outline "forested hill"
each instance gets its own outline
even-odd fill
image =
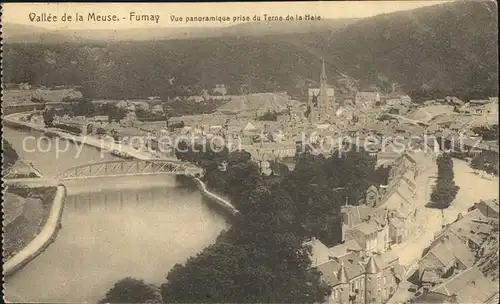
[[[381,82],[388,81],[396,81],[404,85],[406,89],[414,89],[420,86],[438,88],[456,88],[465,87],[481,89],[492,89],[498,85],[498,28],[497,3],[492,1],[460,1],[456,2],[389,14],[380,15],[362,20],[336,32],[325,39],[324,35],[317,35],[311,44],[326,54],[351,76],[369,80],[377,79]]]
[[[327,64],[327,73],[332,84],[343,72],[359,80],[361,88],[374,83],[383,89],[388,89],[393,82],[399,83],[406,92],[419,89],[464,90],[480,91],[487,95],[498,95],[497,7],[495,2],[454,2],[447,4],[376,16],[340,26],[311,28],[312,32],[292,34],[245,36],[243,29],[235,36],[178,40],[80,43],[68,42],[57,44],[27,44],[5,43],[4,48],[4,82],[24,82],[43,85],[69,84],[83,85],[88,97],[115,98],[128,98],[181,93],[189,86],[194,93],[219,83],[227,84],[233,92],[245,85],[252,91],[285,90],[296,93],[304,90],[302,79],[317,79],[321,67],[320,58],[324,57]],[[176,78],[171,87],[167,80],[171,76]]]

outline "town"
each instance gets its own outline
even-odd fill
[[[498,274],[498,268],[486,271],[490,251],[498,247],[498,200],[494,198],[498,187],[492,186],[498,178],[498,97],[465,101],[449,96],[415,105],[409,96],[402,93],[381,94],[376,91],[354,92],[350,95],[338,96],[334,88],[328,85],[325,61],[318,65],[319,88],[308,88],[306,104],[292,98],[285,93],[258,93],[242,95],[228,95],[225,84],[218,85],[200,96],[189,97],[196,103],[224,101],[210,113],[167,117],[165,105],[157,96],[142,100],[100,101],[91,102],[96,108],[111,105],[121,113],[117,120],[104,112],[94,117],[91,112],[76,116],[55,114],[47,120],[47,112],[61,112],[49,104],[19,119],[35,124],[51,126],[74,134],[104,138],[127,145],[127,137],[147,135],[161,143],[161,136],[188,136],[196,140],[193,145],[220,136],[229,142],[238,143],[230,151],[238,149],[250,153],[253,162],[257,163],[262,176],[280,176],[280,169],[273,164],[281,163],[293,171],[296,157],[301,153],[331,154],[332,150],[325,151],[313,149],[329,138],[340,138],[348,136],[359,139],[398,136],[407,140],[416,136],[432,135],[435,140],[418,143],[420,149],[412,149],[409,145],[400,150],[390,141],[382,145],[364,144],[376,161],[376,167],[388,168],[387,184],[371,185],[366,191],[365,198],[359,202],[347,202],[341,207],[342,221],[342,243],[329,248],[315,237],[305,243],[312,247],[312,265],[321,271],[323,280],[332,286],[329,301],[333,303],[397,303],[410,300],[427,304],[428,297],[457,298],[460,303],[471,300],[479,288],[484,289],[483,303],[493,303],[498,295],[494,281]],[[428,208],[431,188],[429,183],[437,174],[436,161],[442,152],[455,156],[455,179],[464,180],[460,185],[462,193],[469,184],[484,183],[483,193],[459,195],[453,205],[453,210],[445,210],[445,218],[438,209]],[[30,88],[29,84],[22,84],[16,89],[7,90],[4,101],[13,105],[40,108],[34,103],[48,100],[51,90]],[[153,147],[154,158],[175,157],[176,147]],[[456,151],[443,151],[446,143],[451,143],[462,135],[465,147],[456,146]],[[68,100],[81,98],[81,94],[71,89],[60,89]],[[35,92],[35,96],[25,104],[19,102],[25,92]],[[144,115],[166,117],[158,121],[141,121],[140,117],[148,117]],[[301,132],[308,134],[309,150],[303,148]],[[489,128],[496,128],[496,139],[483,132]],[[466,286],[471,282],[479,282],[470,294]],[[474,176],[463,176],[473,169],[482,172]]]
[[[399,9],[353,2],[341,5],[323,2],[306,7],[284,4],[280,15],[278,4],[229,8],[223,17],[185,17],[212,15],[193,6],[183,12],[157,3],[150,11],[137,8],[126,10],[136,22],[157,23],[158,28],[115,28],[112,23],[98,22],[102,29],[26,28],[27,24],[6,23],[2,91],[2,144],[4,293],[6,302],[183,303],[329,303],[333,304],[474,303],[499,303],[499,148],[497,58],[497,8],[487,2],[447,2],[431,4],[399,3]],[[171,26],[164,20],[199,24],[194,27]],[[11,16],[16,4],[6,5],[5,16]],[[244,16],[263,16],[264,24]],[[71,15],[76,6],[63,8]],[[221,24],[232,19],[235,25]]]

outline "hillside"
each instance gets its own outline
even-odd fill
[[[321,33],[313,36],[305,43],[305,47],[312,47],[354,78],[377,82],[381,85],[391,82],[397,82],[403,85],[403,90],[413,90],[421,87],[440,88],[458,87],[465,86],[482,90],[491,89],[497,86],[498,78],[498,53],[497,48],[498,36],[497,23],[498,25],[497,8],[495,2],[478,1],[460,2],[432,6],[413,10],[380,15],[364,19],[328,35]]]
[[[99,30],[84,30],[64,29],[56,31],[34,26],[6,23],[3,28],[4,38],[7,43],[57,43],[74,41],[89,42],[130,41],[164,40],[171,39],[198,39],[216,37],[257,36],[283,34],[293,34],[308,33],[322,31],[331,31],[342,28],[357,21],[357,19],[352,19],[343,18],[339,19],[325,19],[318,21],[299,21],[286,23],[272,22],[251,22],[233,25],[225,27],[189,27],[189,26],[170,28],[137,28],[116,30],[112,29],[108,30],[103,29]]]
[[[413,10],[382,15],[356,21],[345,19],[337,22],[329,21],[320,26],[303,27],[305,32],[289,33],[280,26],[271,29],[264,24],[241,24],[217,32],[218,37],[194,39],[177,39],[149,41],[120,41],[50,44],[19,44],[7,42],[4,46],[4,82],[28,82],[42,85],[69,84],[84,85],[84,95],[95,98],[130,98],[160,95],[169,96],[188,93],[200,93],[202,88],[209,88],[220,82],[230,86],[230,93],[238,93],[242,85],[252,92],[280,91],[285,90],[293,94],[301,94],[305,91],[304,79],[318,80],[321,56],[325,58],[330,84],[346,74],[358,80],[361,89],[375,83],[383,90],[388,90],[392,82],[398,82],[406,92],[422,89],[442,90],[446,92],[473,91],[485,96],[498,95],[497,6],[492,2],[455,2]],[[468,96],[468,92],[457,92],[457,96]],[[172,86],[168,81],[170,76],[176,78]]]

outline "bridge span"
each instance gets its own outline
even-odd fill
[[[77,166],[67,169],[56,176],[57,179],[62,181],[66,180],[83,179],[106,177],[135,176],[142,175],[161,175],[165,174],[178,175],[203,175],[203,170],[202,169],[184,162],[165,159],[143,160],[133,159],[135,160],[122,160],[99,162]]]

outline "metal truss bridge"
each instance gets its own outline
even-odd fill
[[[70,180],[106,177],[134,176],[143,175],[162,175],[166,174],[179,175],[200,175],[203,173],[202,169],[184,162],[169,160],[154,159],[156,160],[122,160],[91,163],[70,168],[57,175],[57,180]]]

